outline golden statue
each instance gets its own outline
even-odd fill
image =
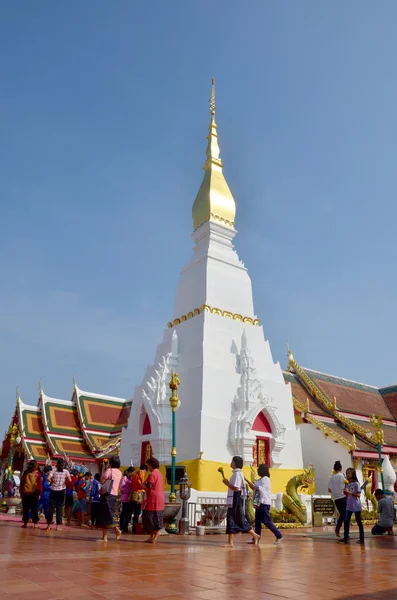
[[[382,416],[375,417],[374,413],[371,417],[370,421],[375,430],[374,434],[372,434],[372,436],[374,440],[382,445],[384,444],[384,433],[382,429],[383,421]]]
[[[175,412],[178,407],[179,400],[178,397],[178,388],[180,384],[180,381],[177,373],[175,373],[172,369],[171,374],[171,378],[169,383],[169,387],[171,390],[170,404],[173,411]]]
[[[171,378],[169,384],[170,389],[171,389],[174,393],[175,391],[177,396],[177,391],[180,384],[180,381],[177,373],[176,373],[172,370],[171,374]]]

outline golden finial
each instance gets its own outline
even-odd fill
[[[309,399],[310,398],[306,397],[306,404],[305,409],[306,407],[306,412],[310,412],[310,404]]]
[[[210,108],[210,116],[209,132],[207,139],[206,160],[204,164],[204,172],[203,180],[193,205],[192,212],[194,231],[208,221],[217,222],[226,228],[234,229],[234,225],[236,210],[235,201],[223,174],[223,164],[220,155],[219,140],[215,118],[216,103],[215,100],[215,79],[212,79],[212,84],[211,95],[209,100]]]
[[[383,419],[381,415],[377,417],[373,414],[371,417],[370,421],[375,430],[375,432],[373,436],[376,441],[382,445],[384,444],[384,433],[382,429],[383,421]]]
[[[40,395],[42,394],[43,390],[42,386],[41,379],[39,379],[38,384],[38,390]]]
[[[351,442],[353,450],[355,450],[357,446],[356,443],[356,437],[354,433],[352,435],[352,442]]]
[[[334,395],[332,406],[333,410],[337,410],[337,403],[336,398]]]
[[[178,395],[178,388],[180,384],[180,381],[177,373],[175,373],[172,369],[171,374],[171,378],[169,383],[169,387],[171,390],[170,404],[173,411],[176,411],[179,402]]]
[[[292,371],[293,369],[294,360],[294,356],[289,346],[289,342],[287,340],[287,349],[288,361],[288,365],[287,370]]]
[[[17,401],[20,400],[19,388],[19,384],[16,388],[16,399]]]
[[[76,391],[77,387],[75,376],[73,375],[72,379],[73,383],[74,390]]]
[[[216,106],[215,101],[215,78],[212,78],[212,85],[210,101],[210,114],[213,116],[215,116],[215,110]]]

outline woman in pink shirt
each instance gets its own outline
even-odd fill
[[[120,528],[123,533],[128,533],[128,527],[132,518],[133,508],[132,502],[130,501],[131,485],[131,481],[134,470],[131,465],[124,473],[120,486],[120,497],[122,508],[120,518]]]
[[[143,509],[143,523],[146,534],[148,532],[150,536],[146,543],[154,544],[159,536],[163,525],[164,495],[164,488],[163,477],[159,470],[159,461],[152,457],[146,461],[149,471],[149,475],[146,482],[141,482],[143,487],[147,493],[147,497]]]
[[[102,541],[107,542],[107,535],[108,529],[114,529],[116,534],[116,541],[121,537],[121,531],[115,522],[114,517],[116,506],[118,492],[122,475],[120,468],[120,460],[118,456],[112,456],[109,460],[109,467],[104,473],[101,480],[101,485],[99,507],[98,527],[102,529],[103,533],[102,537]],[[110,479],[112,483],[107,483]]]

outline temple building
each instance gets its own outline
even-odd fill
[[[71,401],[47,397],[40,384],[38,402],[36,406],[25,404],[17,391],[16,408],[8,431],[2,445],[1,456],[3,467],[10,465],[13,470],[21,471],[27,460],[34,459],[42,464],[61,457],[80,465],[84,464],[94,472],[98,470],[104,458],[108,455],[119,451],[122,429],[127,426],[131,402],[124,399],[81,391],[74,382]]]
[[[303,368],[298,364],[291,351],[288,349],[288,367],[284,375],[285,381],[291,384],[296,421],[300,429],[304,462],[311,462],[315,467],[317,493],[327,494],[328,480],[334,460],[340,460],[344,468],[352,466],[358,471],[361,480],[372,479],[371,492],[381,485],[379,453],[381,454],[385,474],[389,479],[389,489],[395,480],[394,472],[397,468],[397,385],[383,388],[378,388]]]
[[[287,481],[310,463],[314,463],[317,493],[326,494],[334,460],[340,460],[345,468],[354,465],[363,478],[372,477],[372,488],[379,484],[379,449],[381,445],[384,467],[391,471],[388,476],[389,488],[394,482],[397,457],[397,387],[380,389],[301,368],[288,349],[288,369],[284,373],[279,364],[273,362],[270,346],[254,308],[251,281],[246,268],[234,249],[236,205],[223,173],[215,114],[215,90],[213,85],[210,107],[211,111],[204,175],[192,209],[194,247],[192,256],[181,272],[176,294],[173,314],[158,346],[153,364],[149,366],[140,385],[136,387],[128,428],[122,437],[121,456],[123,464],[142,462],[153,454],[164,464],[170,463],[171,443],[171,414],[168,383],[172,369],[178,373],[181,383],[179,391],[180,406],[177,412],[177,461],[186,466],[196,492],[218,495],[225,490],[216,468],[228,466],[233,455],[242,455],[246,464],[266,463],[271,466],[272,492],[283,492]]]
[[[282,490],[289,479],[303,469],[300,430],[296,423],[290,384],[285,383],[280,364],[274,363],[270,347],[254,308],[251,280],[247,270],[234,248],[236,204],[223,173],[223,165],[220,155],[217,126],[215,119],[215,91],[213,86],[209,131],[203,179],[192,208],[194,249],[190,260],[182,270],[176,292],[174,311],[157,349],[154,362],[147,370],[141,385],[135,389],[129,426],[122,439],[121,456],[123,464],[140,462],[152,454],[163,463],[169,463],[171,450],[171,417],[168,382],[172,369],[178,373],[181,383],[179,390],[180,406],[177,412],[177,461],[186,466],[195,490],[216,493],[225,491],[217,467],[229,467],[232,455],[242,455],[246,463],[268,462],[272,467],[273,487]]]
[[[251,279],[233,244],[235,238],[236,203],[224,176],[215,117],[215,89],[213,84],[210,106],[210,120],[203,179],[192,207],[194,251],[179,277],[173,312],[142,381],[135,389],[132,401],[82,391],[74,384],[71,400],[59,400],[46,396],[41,388],[37,406],[24,405],[18,393],[16,409],[2,448],[3,467],[11,461],[14,469],[21,469],[26,459],[36,458],[41,463],[61,456],[78,463],[92,463],[92,471],[110,454],[119,451],[123,466],[145,462],[153,454],[163,466],[171,463],[171,452],[186,469],[193,486],[193,494],[215,498],[225,491],[218,468],[228,469],[233,454],[243,456],[248,477],[250,468],[264,462],[271,466],[272,492],[282,495],[288,482],[301,476],[303,468],[313,463],[317,494],[327,494],[328,481],[335,460],[340,460],[344,468],[355,466],[362,481],[372,477],[371,491],[381,484],[381,460],[387,489],[392,490],[396,480],[397,456],[397,386],[379,389],[301,367],[289,348],[287,371],[273,361],[270,345],[254,307]],[[172,371],[178,372],[180,402],[176,415],[176,449],[172,447],[172,418],[169,383]]]

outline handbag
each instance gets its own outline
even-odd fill
[[[129,498],[131,502],[137,503],[141,504],[143,500],[143,492],[132,491]]]
[[[253,494],[252,503],[254,508],[256,509],[260,507],[261,503],[261,496],[259,488],[255,488]]]
[[[111,476],[108,480],[107,478],[102,485],[100,490],[99,493],[101,496],[105,496],[110,495],[112,488],[113,484],[112,471],[111,469]]]

